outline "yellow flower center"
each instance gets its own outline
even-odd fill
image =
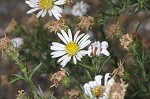
[[[92,90],[92,91],[96,97],[102,97],[104,92],[104,86],[100,86],[95,88]]]
[[[78,44],[73,42],[69,42],[66,46],[66,50],[68,54],[73,55],[77,54],[77,53],[79,50],[79,45]]]
[[[48,10],[52,8],[54,4],[53,0],[40,0],[39,5],[41,9]]]

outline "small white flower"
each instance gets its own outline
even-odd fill
[[[99,41],[95,41],[95,42],[90,45],[92,46],[89,46],[88,51],[88,55],[91,56],[91,55],[96,56],[101,56],[99,55],[103,54],[107,56],[111,55],[110,54],[107,50],[108,46],[108,43],[105,41],[104,41],[100,43]]]
[[[88,8],[89,8],[89,5],[88,5],[82,1],[78,2],[73,6],[72,11],[72,15],[76,16],[80,16],[81,17],[86,13]]]
[[[11,41],[12,43],[15,48],[21,48],[21,47],[23,44],[24,43],[23,38],[19,37],[15,37],[17,38],[11,39]]]
[[[84,91],[86,95],[93,99],[108,99],[109,98],[109,94],[111,87],[115,82],[115,80],[114,79],[110,77],[110,73],[106,73],[104,79],[104,85],[102,85],[102,77],[104,76],[100,75],[95,76],[95,80],[93,81],[89,81],[89,82],[84,84]]]
[[[26,0],[26,2],[25,0],[26,4],[28,4],[32,9],[27,12],[27,14],[33,13],[34,12],[38,10],[40,10],[37,14],[36,18],[37,16],[37,18],[41,16],[44,17],[48,11],[49,16],[52,16],[52,13],[56,19],[59,20],[60,20],[61,15],[62,11],[62,8],[58,7],[61,5],[65,4],[65,1],[67,0]]]
[[[62,57],[58,59],[58,62],[62,62],[60,64],[64,67],[71,59],[72,57],[73,59],[74,64],[78,63],[77,62],[78,59],[80,61],[82,57],[83,56],[88,53],[86,52],[88,51],[82,49],[84,48],[90,44],[92,42],[89,39],[90,35],[88,34],[84,35],[86,34],[81,34],[79,35],[80,30],[79,32],[78,30],[74,36],[74,39],[73,37],[70,29],[68,29],[68,34],[63,30],[61,30],[61,33],[63,34],[57,33],[57,34],[59,37],[64,43],[64,44],[59,43],[55,42],[52,43],[51,50],[53,50],[55,51],[51,53],[52,57],[53,58],[60,57]]]

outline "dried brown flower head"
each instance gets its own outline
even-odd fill
[[[4,74],[6,75],[2,75],[0,76],[1,78],[1,83],[2,81],[1,85],[4,86],[8,86],[9,81],[8,80],[8,75]]]
[[[17,24],[17,22],[13,19],[12,19],[8,26],[5,30],[4,32],[6,33],[10,33],[14,31]]]
[[[120,80],[121,82],[120,83],[116,83],[112,85],[110,92],[110,95],[111,99],[124,99],[125,94],[128,86],[128,84],[124,84],[126,83],[121,79]]]
[[[10,42],[9,38],[6,36],[6,33],[3,39],[2,37],[0,40],[0,49],[2,52],[2,57],[3,55],[3,50],[5,50],[8,46],[8,45]]]
[[[77,90],[71,89],[72,90],[68,90],[64,92],[65,97],[66,95],[69,96],[69,99],[79,99],[77,97],[79,96],[80,92],[81,91]]]
[[[65,70],[61,68],[61,70],[53,74],[50,80],[51,82],[52,80],[53,84],[51,87],[55,86],[56,88],[58,86],[59,82],[63,80],[65,76],[66,77],[68,75],[69,75]]]
[[[66,0],[66,4],[69,5],[73,3],[73,0]]]
[[[119,23],[115,24],[113,24],[109,27],[107,31],[108,35],[107,37],[110,38],[108,37],[113,38],[115,36],[116,36],[120,35],[121,25],[120,27]]]
[[[20,90],[19,92],[18,90],[18,94],[16,99],[28,99],[26,95],[26,92],[24,90]]]
[[[122,77],[123,76],[125,71],[124,68],[123,63],[124,65],[124,60],[122,63],[121,60],[118,64],[117,62],[118,68],[113,71],[112,73],[113,77],[120,76],[118,77]]]
[[[124,35],[119,39],[120,43],[124,48],[125,49],[129,49],[130,46],[133,41],[133,36],[132,35],[127,33],[127,34]]]
[[[38,23],[38,19],[37,19],[35,14],[32,14],[32,16],[28,18],[26,24],[33,25],[33,24]]]
[[[64,19],[63,19],[56,21],[52,20],[52,21],[47,23],[45,26],[46,28],[47,26],[50,31],[51,32],[55,32],[55,33],[66,27],[65,24],[66,24],[66,20]]]
[[[79,24],[77,24],[77,27],[83,30],[84,29],[88,30],[91,29],[94,24],[94,18],[90,16],[87,17],[83,16],[82,18],[81,16],[81,20]]]

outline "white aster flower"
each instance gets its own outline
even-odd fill
[[[72,15],[76,16],[80,16],[81,17],[86,13],[88,8],[89,8],[89,5],[88,5],[82,1],[78,2],[73,6],[72,11]]]
[[[82,49],[84,48],[90,44],[92,42],[89,39],[90,35],[88,34],[84,35],[86,34],[81,34],[79,35],[80,30],[79,32],[78,30],[74,36],[74,37],[73,39],[71,31],[72,30],[68,29],[68,34],[63,30],[61,30],[61,34],[59,33],[57,33],[57,34],[61,40],[62,40],[64,44],[59,43],[55,42],[52,43],[51,50],[53,50],[55,51],[51,53],[52,57],[53,58],[60,57],[62,57],[58,59],[58,62],[62,62],[60,64],[64,67],[71,59],[72,57],[73,59],[74,64],[76,64],[78,59],[80,61],[82,57],[83,56],[88,53],[86,52],[88,51]]]
[[[96,41],[90,45],[88,49],[88,55],[91,56],[101,56],[99,55],[103,54],[107,56],[111,55],[110,54],[107,49],[108,47],[108,42],[104,41],[100,43],[99,41]]]
[[[115,82],[114,78],[112,78],[110,77],[110,73],[106,73],[104,79],[104,85],[102,85],[102,77],[104,76],[100,75],[95,76],[95,80],[93,81],[89,81],[89,82],[84,84],[84,91],[86,95],[93,99],[109,99],[110,91],[111,87]]]
[[[49,16],[55,15],[53,16],[58,20],[60,20],[61,15],[62,11],[62,10],[63,9],[58,6],[61,5],[65,4],[65,1],[67,0],[27,0],[25,1],[32,9],[27,12],[27,14],[33,13],[34,12],[38,10],[40,10],[37,14],[36,18],[37,16],[37,18],[41,16],[44,17],[48,11]]]
[[[24,38],[18,37],[11,39],[11,41],[14,47],[17,48],[21,48],[24,42],[23,39]]]

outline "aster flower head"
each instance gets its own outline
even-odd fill
[[[82,1],[78,2],[73,6],[71,13],[72,11],[72,15],[76,16],[80,16],[81,17],[86,13],[88,8],[89,8],[89,5],[88,5]]]
[[[62,8],[58,7],[61,5],[65,4],[65,1],[67,0],[26,0],[26,2],[25,0],[26,4],[28,4],[32,9],[27,12],[27,14],[33,13],[34,12],[38,10],[40,10],[37,14],[36,16],[37,18],[41,16],[42,17],[44,17],[48,11],[49,16],[55,15],[53,16],[58,20],[60,20],[61,15],[62,11]]]
[[[95,80],[93,81],[89,81],[89,82],[84,84],[84,91],[86,95],[93,99],[108,99],[110,94],[110,91],[111,87],[115,82],[114,78],[112,78],[110,77],[110,73],[106,73],[104,79],[104,85],[102,85],[102,80],[103,76],[101,75],[99,75],[95,76]]]
[[[57,33],[58,37],[62,40],[64,44],[59,43],[55,42],[52,43],[51,50],[53,50],[55,51],[51,53],[52,57],[53,58],[62,57],[58,59],[58,63],[59,61],[61,66],[62,64],[63,68],[71,59],[72,57],[73,59],[74,64],[78,63],[77,62],[77,60],[81,61],[81,59],[86,53],[87,55],[87,51],[82,49],[84,48],[90,44],[92,42],[89,39],[90,35],[88,34],[85,35],[84,33],[80,34],[78,33],[81,31],[77,31],[75,35],[74,34],[74,38],[73,36],[70,29],[68,29],[68,33],[67,33],[63,30],[61,30],[61,33]]]
[[[100,56],[102,54],[107,56],[111,55],[110,54],[107,49],[108,47],[108,42],[104,41],[100,43],[99,41],[96,41],[90,45],[88,49],[88,55],[91,56]]]

